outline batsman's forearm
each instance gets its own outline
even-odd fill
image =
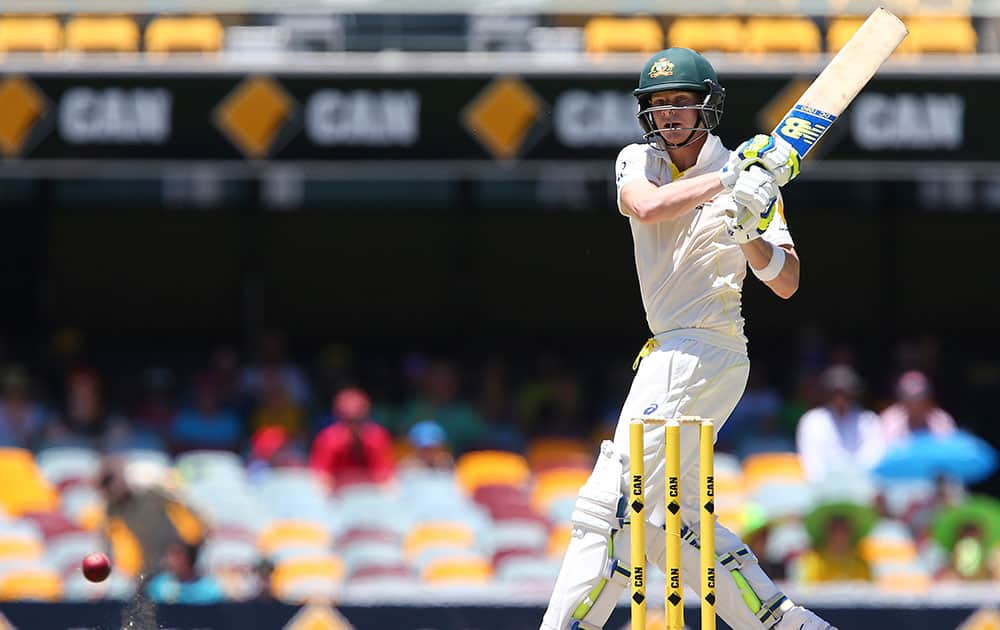
[[[789,298],[798,290],[800,271],[800,262],[793,247],[782,246],[786,254],[784,264],[778,276],[771,280],[764,283],[777,295],[785,300]],[[773,245],[762,238],[758,238],[740,246],[751,267],[758,270],[763,269],[770,263],[773,252]]]
[[[632,205],[633,212],[641,222],[649,223],[673,219],[714,197],[725,190],[717,173],[713,172],[688,179],[675,181],[655,188],[638,198]]]

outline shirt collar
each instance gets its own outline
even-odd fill
[[[673,175],[673,179],[680,177],[693,177],[719,168],[718,163],[718,159],[719,155],[724,149],[719,138],[712,133],[708,133],[705,142],[700,151],[695,164],[691,167],[683,171],[679,171],[670,159],[668,154],[664,152],[665,158],[670,166],[670,169]]]

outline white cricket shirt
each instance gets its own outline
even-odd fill
[[[744,322],[741,312],[741,289],[747,270],[747,261],[739,246],[731,240],[725,228],[722,210],[710,201],[670,220],[644,224],[629,216],[637,273],[649,327],[654,335],[674,330],[692,328],[712,330],[747,342],[743,332]],[[724,165],[730,152],[715,135],[709,134],[694,166],[680,173],[664,152],[657,151],[647,144],[632,144],[625,147],[618,156],[615,169],[619,211],[625,214],[621,208],[621,190],[625,184],[643,178],[658,186],[718,170]],[[779,197],[779,211],[762,238],[776,245],[793,245]]]

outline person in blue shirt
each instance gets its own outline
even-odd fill
[[[221,404],[221,382],[212,374],[201,374],[194,380],[194,406],[184,409],[174,418],[170,427],[170,441],[177,452],[198,449],[216,449],[236,451],[240,449],[243,432],[240,420],[235,413]]]
[[[219,582],[211,575],[199,575],[195,567],[199,546],[173,542],[166,550],[163,561],[164,569],[150,580],[146,589],[148,597],[156,603],[211,604],[223,601],[225,596]]]

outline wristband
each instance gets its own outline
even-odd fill
[[[780,273],[785,263],[786,255],[785,250],[778,246],[771,244],[772,250],[772,255],[768,264],[763,269],[757,269],[750,265],[751,270],[755,276],[763,282],[768,282],[775,279]]]

